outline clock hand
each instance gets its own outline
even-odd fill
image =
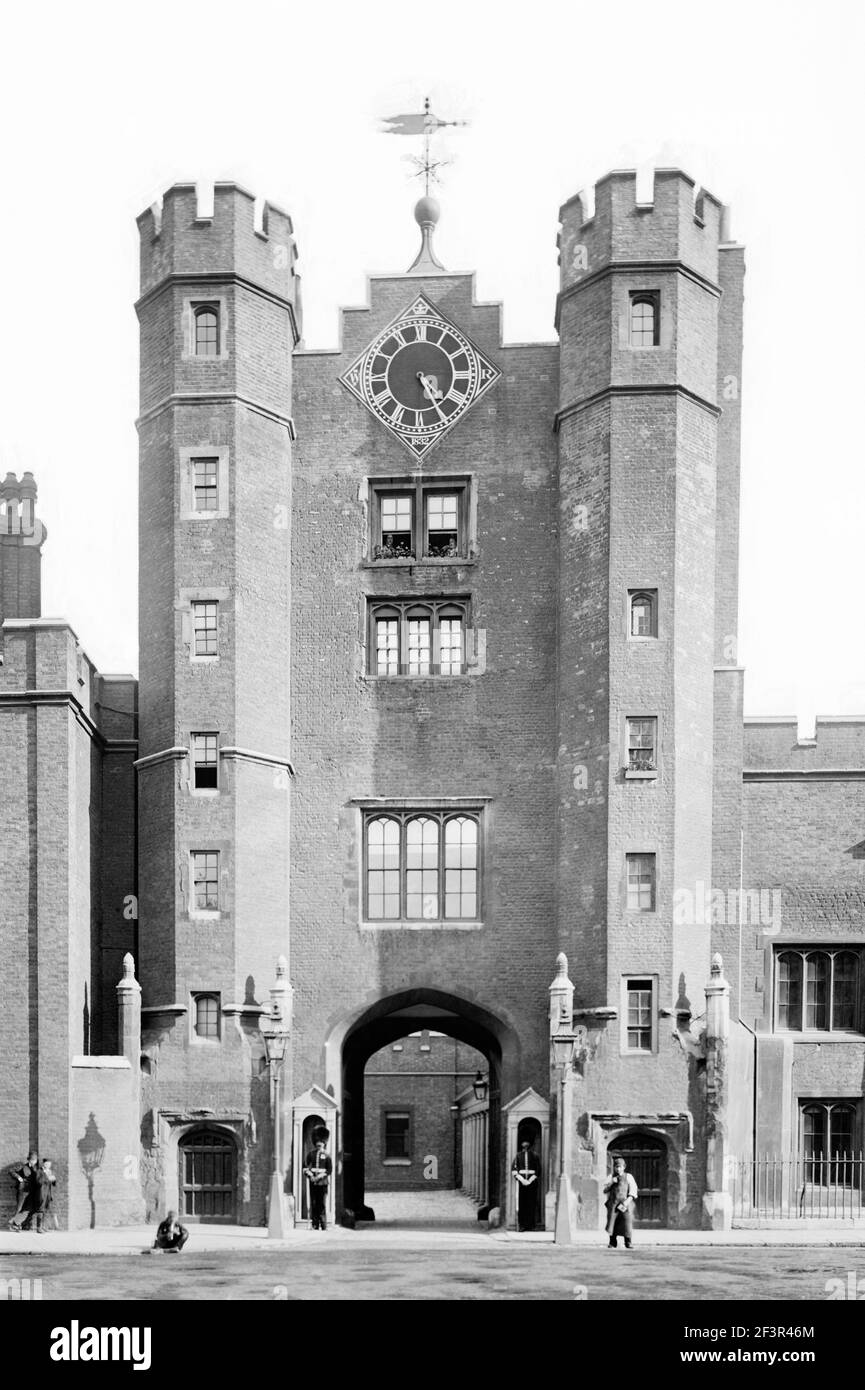
[[[421,372],[417,372],[417,378],[423,387],[424,393],[437,412],[441,420],[446,422],[447,418],[439,406],[436,398],[437,393],[431,385],[429,379]]]

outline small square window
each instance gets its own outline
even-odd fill
[[[220,998],[219,994],[193,994],[193,1031],[196,1037],[209,1040],[219,1040],[220,1034]]]
[[[193,784],[195,790],[214,790],[218,788],[218,733],[192,733],[192,744]]]
[[[627,911],[655,912],[656,886],[656,856],[652,853],[626,854],[627,880]]]
[[[220,908],[219,881],[219,851],[201,850],[192,852],[192,869],[194,910],[198,912],[218,912]]]
[[[193,655],[198,658],[218,657],[218,602],[209,601],[196,601],[192,602],[193,628]]]

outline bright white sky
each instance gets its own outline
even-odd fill
[[[553,339],[558,206],[612,167],[677,163],[733,207],[733,232],[747,247],[741,646],[748,713],[865,714],[861,587],[865,500],[860,421],[865,355],[857,268],[865,216],[862,7],[826,0],[820,6],[729,1],[720,6],[626,0],[605,8],[566,0],[327,3],[92,3],[9,8],[4,18],[2,263],[5,273],[0,351],[0,470],[34,470],[49,533],[44,553],[44,612],[68,617],[100,670],[136,672],[137,386],[137,214],[174,181],[234,178],[292,212],[301,256],[307,346],[335,346],[338,306],[365,302],[365,273],[403,271],[415,256],[417,235],[411,212],[418,190],[402,157],[421,142],[377,134],[375,117],[418,108],[427,92],[441,118],[469,117],[470,129],[448,133],[443,147],[458,160],[445,174],[437,251],[449,270],[476,270],[479,299],[503,300],[506,341]]]

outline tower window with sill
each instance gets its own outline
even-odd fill
[[[193,733],[192,739],[193,786],[197,790],[214,790],[218,788],[218,735],[214,733]]]
[[[208,304],[196,307],[193,312],[194,328],[194,352],[196,356],[210,357],[219,355],[219,314],[217,306]]]
[[[660,313],[659,296],[657,292],[632,292],[630,298],[630,335],[629,339],[631,347],[647,347],[658,346],[660,339],[659,331]]]
[[[657,590],[629,590],[629,635],[633,638],[657,637]]]

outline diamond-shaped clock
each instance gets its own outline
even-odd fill
[[[360,355],[339,380],[394,435],[403,442],[417,459],[424,456],[498,379],[501,372],[474,343],[421,294],[397,316]]]

